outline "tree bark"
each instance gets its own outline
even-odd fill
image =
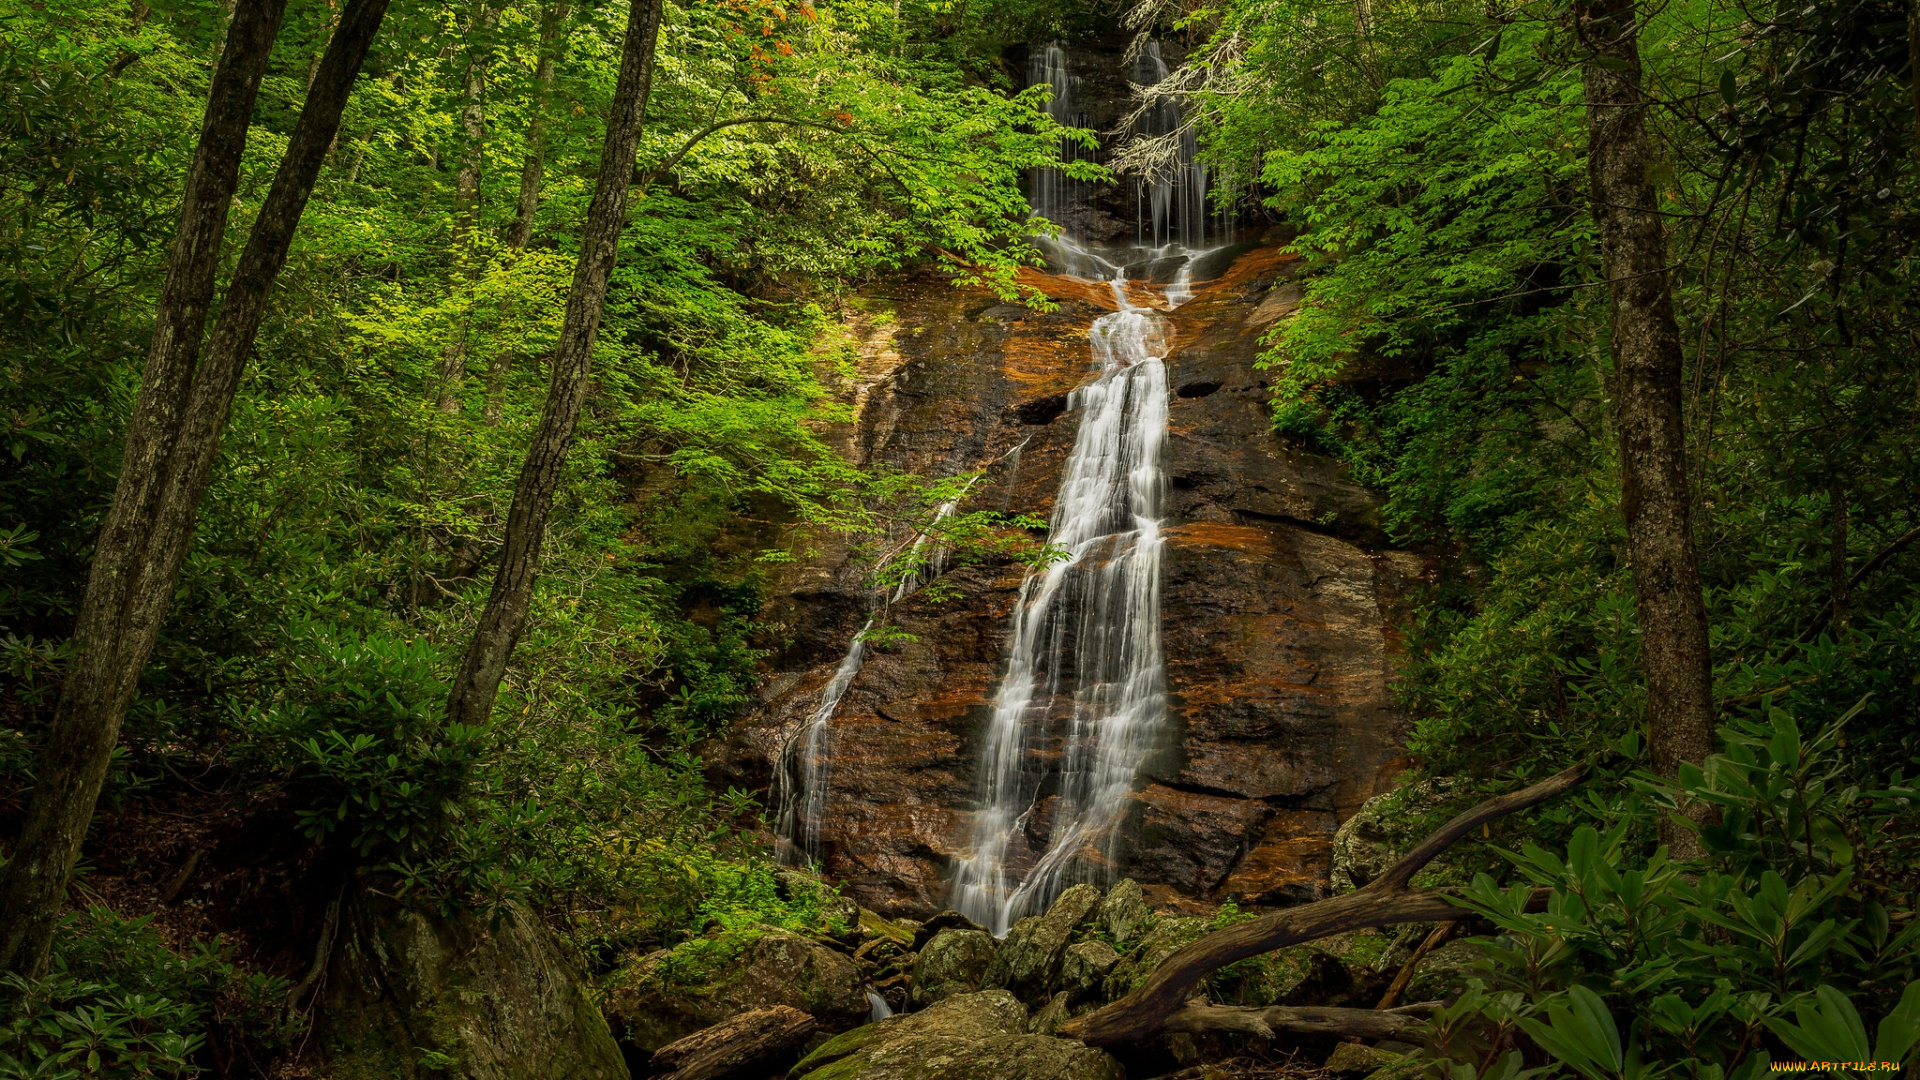
[[[1281,1032],[1312,1036],[1369,1039],[1396,1039],[1422,1024],[1438,1003],[1424,1003],[1386,1010],[1322,1007],[1244,1007],[1216,1006],[1195,1002],[1171,1014],[1161,1029],[1163,1033],[1241,1033],[1268,1039]]]
[[[548,119],[547,115],[557,54],[564,39],[569,13],[569,4],[562,0],[545,9],[540,32],[540,47],[535,72],[535,93],[527,135],[528,149],[521,177],[515,219],[507,238],[508,246],[516,250],[524,249],[530,241],[543,181]]]
[[[1210,973],[1230,963],[1280,948],[1357,929],[1411,922],[1436,922],[1459,918],[1461,911],[1448,890],[1407,888],[1413,876],[1455,841],[1492,820],[1547,801],[1574,787],[1586,773],[1584,763],[1515,793],[1493,799],[1459,815],[1414,848],[1383,875],[1356,892],[1290,908],[1211,933],[1169,955],[1140,986],[1120,1000],[1061,1026],[1058,1033],[1096,1047],[1143,1042],[1165,1031],[1170,1020],[1186,1006],[1192,990]],[[1545,904],[1545,889],[1533,896],[1535,904]]]
[[[1589,57],[1582,70],[1588,105],[1590,193],[1611,300],[1614,416],[1619,442],[1623,509],[1635,587],[1647,700],[1646,718],[1654,772],[1666,779],[1676,778],[1681,763],[1702,763],[1714,747],[1714,711],[1707,617],[1692,530],[1682,411],[1682,353],[1666,265],[1665,235],[1649,173],[1653,157],[1646,130],[1647,98],[1642,91],[1635,0],[1581,0],[1574,11]],[[1671,820],[1661,822],[1661,838],[1679,858],[1700,852],[1696,834]],[[1698,802],[1682,808],[1691,819],[1703,820],[1709,807]]]
[[[202,361],[194,367],[217,266],[219,235],[237,182],[238,162],[257,84],[282,11],[277,0],[242,0],[218,72],[192,175],[113,503],[98,539],[73,638],[75,648],[22,834],[0,887],[0,910],[7,913],[0,967],[32,973],[44,963],[68,879],[102,786],[124,716],[170,603],[225,420],[272,288],[366,52],[388,0],[349,0],[232,279]]]
[[[448,720],[473,726],[487,722],[510,655],[525,625],[546,524],[587,391],[591,356],[625,218],[636,153],[650,87],[663,0],[632,0],[622,57],[595,191],[590,203],[563,325],[551,364],[550,383],[543,414],[519,476],[507,523],[505,548],[484,610],[449,695]]]

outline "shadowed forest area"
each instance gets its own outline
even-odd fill
[[[1324,1078],[1751,1080],[1798,1060],[1865,1077],[1920,1059],[1920,237],[1920,1],[1062,0],[0,0],[0,1078],[303,1077],[1058,1080]],[[1160,625],[1242,626],[1161,581],[1161,523],[1178,582],[1201,544],[1301,570],[1262,629],[1211,651],[1296,665],[1283,678],[1233,666],[1206,697]],[[1241,735],[1295,774],[1363,680],[1396,744],[1231,803],[1193,765],[1278,684],[1299,735]],[[1367,593],[1360,635],[1384,658],[1362,680],[1285,635],[1327,627],[1332,593]],[[1191,505],[1212,456],[1286,462],[1285,499]],[[1209,427],[1177,410],[1229,386],[1258,411],[1257,431]],[[1245,554],[1279,532],[1375,575],[1350,589],[1307,556]],[[1250,886],[1254,851],[1284,851],[1286,888]],[[848,795],[858,768],[909,794],[885,806]],[[1169,241],[1160,196],[1205,210]],[[847,692],[882,736],[832,727]],[[1093,460],[1112,474],[1107,503],[1083,495]],[[985,666],[924,659],[964,640]],[[1134,757],[1101,757],[1125,714]],[[855,842],[897,824],[896,848]]]

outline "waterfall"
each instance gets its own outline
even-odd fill
[[[1091,126],[1087,113],[1075,109],[1067,52],[1060,43],[1054,42],[1034,49],[1029,61],[1027,85],[1050,85],[1053,96],[1044,109],[1060,126],[1076,128]],[[1069,178],[1058,168],[1033,169],[1028,176],[1028,198],[1033,213],[1057,224],[1066,225],[1073,207],[1086,202],[1089,185]],[[1059,148],[1060,161],[1067,162],[1090,158],[1095,152],[1062,136]]]
[[[1135,132],[1146,137],[1165,136],[1178,131],[1176,154],[1172,167],[1150,177],[1135,181],[1138,242],[1157,249],[1176,243],[1192,250],[1204,247],[1210,234],[1207,208],[1208,168],[1198,160],[1197,135],[1191,127],[1183,129],[1184,118],[1178,101],[1170,96],[1160,98],[1140,119]],[[1135,59],[1131,79],[1136,86],[1154,86],[1170,75],[1158,41],[1146,42]],[[1223,213],[1221,222],[1212,230],[1222,240],[1230,233],[1231,217]]]
[[[1113,862],[1116,830],[1128,790],[1159,735],[1166,708],[1159,620],[1161,540],[1159,517],[1165,482],[1160,460],[1167,429],[1166,324],[1156,313],[1130,303],[1124,268],[1067,242],[1072,266],[1105,265],[1118,310],[1093,322],[1090,337],[1099,375],[1068,398],[1080,421],[1050,524],[1049,540],[1069,555],[1027,576],[1013,614],[1009,666],[996,698],[981,757],[981,804],[970,855],[958,864],[953,906],[1002,935],[1022,915],[1041,911],[1073,874],[1096,877]],[[1022,835],[1042,846],[1036,856],[1032,844],[1012,845]]]
[[[866,630],[873,626],[870,618],[852,640],[848,650],[825,687],[807,722],[784,742],[775,772],[777,816],[778,857],[781,864],[811,864],[820,861],[820,834],[827,789],[827,773],[830,760],[831,734],[830,721],[864,660]]]

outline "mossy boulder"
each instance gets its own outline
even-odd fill
[[[866,1020],[870,1008],[859,969],[848,957],[820,942],[772,927],[751,926],[698,939],[630,961],[609,980],[604,1010],[620,1040],[646,1053],[743,1012],[785,1004],[814,1016],[823,1032],[842,1032]]]
[[[1124,945],[1145,930],[1152,920],[1153,914],[1138,883],[1129,878],[1123,880],[1112,887],[1101,901],[1094,914],[1094,924],[1115,945]]]
[[[892,1018],[862,1027],[823,1044],[788,1073],[795,1080],[1125,1080],[1119,1062],[1104,1052],[1051,1036],[1027,1034],[1027,1009],[1007,991],[991,990],[948,998],[919,1013]]]
[[[1120,962],[1121,955],[1103,941],[1091,940],[1071,945],[1064,953],[1058,987],[1066,994],[1071,1003],[1078,1003],[1098,996],[1106,979]]]
[[[587,993],[582,976],[539,921],[518,905],[506,905],[494,919],[472,914],[446,919],[413,910],[364,890],[349,900],[342,915],[340,944],[330,967],[317,1036],[327,1075],[338,1080],[629,1080],[629,1071],[605,1020]]]
[[[912,969],[912,996],[916,1006],[923,1007],[956,995],[977,991],[996,952],[996,944],[989,934],[978,930],[950,929],[941,931],[929,940],[919,953]]]
[[[1174,952],[1212,930],[1212,920],[1201,917],[1179,916],[1158,916],[1126,953],[1105,980],[1104,992],[1108,1000],[1117,999],[1134,989],[1164,960]]]
[[[1444,944],[1427,954],[1416,968],[1403,997],[1408,1002],[1443,1000],[1462,988],[1484,958],[1484,947],[1469,940],[1455,940]]]
[[[1076,932],[1092,915],[1101,898],[1099,890],[1088,884],[1078,884],[1063,891],[1044,915],[1020,920],[1006,936],[985,976],[985,986],[1008,989],[1023,1001],[1036,1003],[1046,999],[1059,975],[1065,952]]]

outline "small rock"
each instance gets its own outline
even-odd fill
[[[948,929],[938,932],[920,951],[912,969],[912,1001],[918,1007],[924,1007],[956,995],[971,993],[978,990],[995,954],[996,946],[990,935],[978,929]]]
[[[1039,1035],[1053,1035],[1070,1017],[1070,997],[1063,991],[1055,994],[1039,1012],[1034,1015],[1029,1025],[1029,1033]]]
[[[975,923],[957,911],[944,910],[918,926],[914,931],[910,947],[911,951],[918,952],[941,931],[949,929],[961,929],[987,933],[987,928]]]
[[[986,974],[985,986],[1008,988],[1024,1001],[1038,1002],[1048,994],[1058,976],[1065,951],[1079,926],[1087,920],[1100,900],[1099,891],[1091,885],[1079,884],[1066,889],[1043,916],[1023,918],[1007,935]]]
[[[1120,954],[1104,942],[1095,940],[1078,943],[1069,947],[1063,957],[1059,986],[1068,996],[1071,1003],[1077,1003],[1098,995],[1104,981],[1121,959]]]
[[[1333,840],[1331,880],[1335,894],[1356,890],[1383,875],[1418,839],[1414,834],[1417,821],[1443,800],[1449,783],[1443,780],[1431,780],[1369,799],[1337,829]]]
[[[1426,955],[1415,969],[1403,998],[1404,1002],[1418,1002],[1444,999],[1461,987],[1483,959],[1482,947],[1467,940],[1455,940],[1442,945]]]
[[[1131,940],[1153,916],[1138,883],[1129,878],[1115,885],[1101,902],[1094,915],[1095,924],[1116,944],[1124,944]]]
[[[1336,1047],[1323,1066],[1327,1071],[1338,1074],[1366,1074],[1401,1061],[1400,1056],[1360,1043],[1343,1043]]]

